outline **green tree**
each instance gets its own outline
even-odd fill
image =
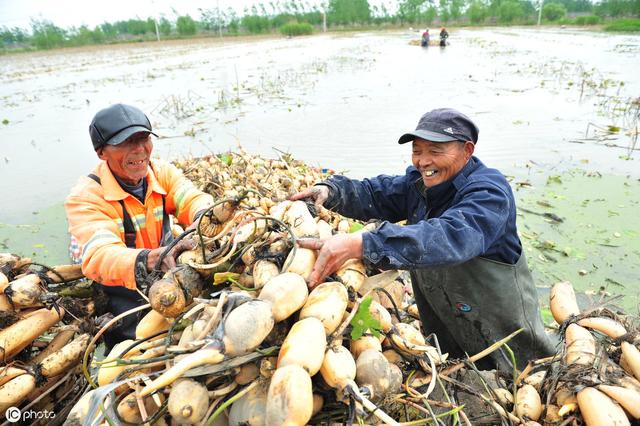
[[[501,3],[498,9],[498,19],[500,23],[510,24],[517,20],[522,18],[523,14],[522,6],[519,2],[512,0],[508,0]]]
[[[146,21],[146,33],[151,33],[155,34],[156,32],[156,22],[154,19],[150,18],[149,17]]]
[[[287,12],[279,13],[275,15],[271,15],[270,23],[273,28],[280,28],[285,25],[291,22],[298,22],[298,20],[294,14]]]
[[[15,26],[12,30],[2,25],[0,28],[0,39],[4,45],[9,44],[24,43],[28,40],[28,36],[24,30]]]
[[[225,14],[223,11],[216,9],[199,9],[200,15],[199,21],[201,26],[204,30],[211,31],[217,31],[221,27],[225,27]]]
[[[166,18],[162,17],[159,22],[159,32],[165,36],[169,36],[171,33],[172,29],[172,25],[170,21]]]
[[[451,0],[440,0],[439,4],[438,15],[442,23],[448,23],[451,17],[450,8],[450,6]]]
[[[13,34],[16,43],[23,43],[27,41],[28,41],[28,34],[22,29],[18,27],[14,27],[11,31]]]
[[[89,29],[86,25],[84,25],[76,29],[72,29],[68,34],[69,40],[72,45],[78,45],[99,44],[103,43],[105,39],[105,35],[104,34],[99,26],[93,30]]]
[[[591,12],[593,9],[593,5],[590,0],[554,0],[554,2],[564,5],[568,13],[569,12]]]
[[[486,5],[482,1],[478,0],[473,0],[470,5],[468,11],[468,15],[470,20],[472,24],[482,24],[485,20],[488,14],[488,9]]]
[[[176,27],[177,31],[180,36],[187,36],[196,34],[197,27],[196,26],[196,22],[188,15],[183,16],[179,16],[176,21]]]
[[[271,23],[269,17],[265,16],[261,16],[257,14],[253,14],[249,15],[244,15],[240,20],[240,26],[246,29],[249,33],[253,34],[257,34],[264,33],[269,31],[271,27]]]
[[[536,21],[538,16],[537,7],[537,1],[535,6],[531,0],[519,0],[523,13],[523,17],[526,18],[535,17]]]
[[[434,5],[430,5],[424,13],[423,16],[423,21],[430,25],[435,19],[437,15],[437,10],[435,6]]]
[[[0,27],[0,39],[2,40],[3,44],[11,44],[15,43],[15,39],[13,34],[12,31],[5,26],[1,26],[3,27]]]
[[[387,22],[396,22],[396,15],[392,15],[385,5],[384,3],[379,6],[377,17],[378,19],[378,23]],[[374,16],[376,16],[375,13]]]
[[[371,10],[367,0],[330,0],[328,7],[328,19],[331,24],[336,24],[340,25],[351,24],[369,23],[371,20]]]
[[[313,11],[306,12],[302,15],[301,20],[305,22],[307,22],[313,25],[321,25],[323,21],[322,14],[320,11],[316,10],[311,10]]]
[[[223,15],[224,16],[223,27],[227,26],[226,27],[228,32],[232,34],[238,34],[240,27],[240,20],[237,15],[233,8],[229,7]]]
[[[106,22],[100,25],[101,32],[102,31],[106,38],[115,38],[118,33],[118,29],[115,25],[111,23]]]
[[[558,21],[566,15],[567,11],[564,5],[555,2],[553,3],[546,3],[543,7],[542,14],[545,19],[549,21]]]
[[[51,21],[43,20],[42,21],[36,20],[31,20],[32,35],[32,39],[35,46],[39,49],[49,49],[63,46],[66,38],[66,32],[65,30],[54,25]]]
[[[492,17],[497,18],[499,14],[499,8],[503,0],[488,0],[488,16]]]
[[[418,23],[422,21],[423,14],[429,3],[428,0],[401,0],[398,7],[398,16],[401,22],[414,23]]]
[[[597,15],[602,16],[620,17],[625,16],[640,16],[640,0],[603,0],[600,4],[596,6],[595,11]]]
[[[466,4],[466,0],[450,0],[449,9],[449,13],[452,19],[457,20],[461,17],[463,8],[464,8]]]
[[[124,34],[140,35],[144,35],[148,30],[148,26],[146,21],[139,19],[128,19],[130,20],[124,21],[124,25],[120,25],[119,33]],[[124,30],[120,30],[121,27]]]

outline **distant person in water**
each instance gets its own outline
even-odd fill
[[[447,45],[447,40],[449,36],[449,34],[444,26],[443,28],[442,26],[440,33],[440,46],[443,47]]]
[[[428,27],[422,34],[421,41],[421,45],[422,47],[426,47],[429,46],[430,36]]]

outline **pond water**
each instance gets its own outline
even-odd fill
[[[88,124],[97,110],[116,102],[132,103],[147,112],[160,138],[155,145],[155,153],[164,158],[234,150],[240,145],[249,152],[274,157],[279,149],[309,163],[346,172],[352,177],[399,173],[409,164],[410,146],[396,144],[399,134],[414,128],[420,115],[430,109],[445,106],[457,108],[471,116],[481,129],[476,154],[486,163],[519,180],[536,180],[530,164],[550,172],[578,166],[612,174],[639,176],[638,155],[629,150],[635,143],[628,130],[638,123],[638,106],[631,103],[640,91],[640,35],[617,35],[566,29],[490,28],[452,31],[448,48],[411,46],[419,32],[386,32],[318,35],[291,39],[208,39],[70,49],[0,57],[0,192],[3,197],[0,222],[20,224],[33,212],[60,204],[78,176],[90,172],[97,160],[88,136]],[[610,134],[604,132],[610,125],[620,128]]]

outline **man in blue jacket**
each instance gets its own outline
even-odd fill
[[[554,345],[544,331],[536,291],[517,232],[515,199],[507,180],[498,170],[488,168],[473,154],[478,138],[478,128],[467,116],[453,109],[444,108],[431,111],[422,116],[415,130],[401,136],[398,143],[412,142],[412,164],[401,177],[381,175],[371,179],[355,180],[337,175],[293,196],[294,200],[312,196],[316,203],[350,218],[362,220],[379,219],[384,221],[374,231],[354,234],[338,234],[324,240],[302,240],[300,246],[320,250],[308,286],[313,287],[351,258],[361,259],[380,269],[409,269],[425,335],[435,333],[443,351],[454,357],[476,354],[519,328],[524,330],[507,344],[516,353],[517,367],[523,367],[527,360],[552,355],[555,351]],[[479,365],[484,368],[512,369],[510,357],[500,349]],[[406,225],[395,224],[405,219]]]

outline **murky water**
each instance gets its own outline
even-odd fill
[[[312,164],[347,172],[354,177],[402,172],[409,162],[410,147],[395,144],[399,135],[414,127],[420,115],[430,109],[445,106],[456,107],[474,118],[481,131],[476,153],[482,160],[519,180],[536,179],[526,166],[529,161],[551,171],[579,165],[606,173],[640,175],[638,153],[624,160],[633,139],[624,132],[638,120],[628,101],[640,93],[640,36],[603,34],[578,30],[513,29],[454,30],[448,48],[422,48],[408,44],[419,35],[407,32],[318,35],[305,38],[232,41],[206,40],[117,46],[0,57],[0,193],[3,199],[0,222],[21,223],[33,212],[61,202],[79,175],[90,172],[97,160],[88,138],[88,124],[97,110],[115,102],[134,103],[148,113],[161,139],[156,142],[156,153],[164,158],[236,149],[239,143],[250,152],[275,157],[277,148]],[[609,147],[590,139],[583,141],[588,127],[592,137],[595,126],[620,126],[620,132],[606,137]]]

